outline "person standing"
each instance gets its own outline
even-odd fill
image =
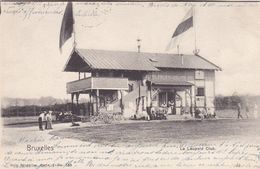
[[[53,129],[52,126],[52,115],[53,111],[49,111],[49,129]]]
[[[238,119],[240,118],[243,119],[242,115],[241,114],[241,103],[238,103],[237,105],[238,117],[237,115]]]
[[[169,104],[169,109],[170,107],[171,114],[174,114],[174,105],[175,107],[174,102],[173,100],[170,100],[168,104]]]
[[[45,118],[44,112],[41,112],[41,113],[38,118],[39,128],[39,130],[43,131],[43,126],[44,116]]]
[[[50,111],[46,113],[46,122],[45,129],[48,129],[46,130],[51,129],[52,129],[52,117],[51,116],[52,112]]]
[[[248,119],[249,115],[248,117],[249,111],[249,105],[250,104],[246,103],[246,108],[245,106],[246,113],[245,113]]]
[[[258,117],[258,107],[256,103],[254,105],[254,118],[257,119]]]

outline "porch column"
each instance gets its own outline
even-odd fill
[[[122,114],[124,110],[123,97],[123,92],[124,91],[120,90],[121,97],[120,100],[120,104],[121,112]]]
[[[71,93],[71,110],[74,115],[74,102],[73,104],[74,97],[74,93]]]
[[[146,101],[147,99],[146,107],[150,107],[151,105],[151,94],[148,86],[147,88],[147,92]]]
[[[99,98],[100,100],[99,95],[99,89],[97,89],[96,92],[96,114],[100,113],[99,112],[99,103],[100,102]]]
[[[177,92],[175,88],[174,91],[174,107],[175,115],[177,115],[177,111],[176,106],[177,108],[176,103],[176,94]]]
[[[150,108],[152,105],[152,82],[150,82],[150,91],[149,89],[150,97],[150,106],[149,104]]]
[[[93,114],[92,100],[92,93],[91,95],[92,91],[90,91],[89,96],[90,101],[89,108],[89,115],[92,116]]]
[[[190,112],[193,117],[193,108],[192,95],[192,86],[190,89],[190,103],[191,101],[190,105],[191,103]]]
[[[80,114],[79,107],[79,97],[80,93],[76,93],[76,114],[79,115]]]

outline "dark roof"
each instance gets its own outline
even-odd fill
[[[157,67],[158,68],[170,68],[193,69],[202,69],[221,70],[219,67],[200,56],[196,55],[182,55],[174,54],[152,53],[148,53],[144,52],[138,53],[139,52],[119,51],[100,50],[88,49],[76,49],[72,53],[65,67],[64,71],[83,71],[81,72],[97,69],[120,70],[126,70],[149,71],[158,71]]]

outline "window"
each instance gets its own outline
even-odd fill
[[[195,79],[204,79],[204,72],[200,70],[196,70],[195,73]]]
[[[198,87],[197,90],[196,96],[205,96],[205,91],[204,87]]]

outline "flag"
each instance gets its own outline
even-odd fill
[[[179,24],[174,33],[172,36],[172,38],[173,38],[183,33],[193,26],[193,21],[192,8],[186,15],[181,23]]]
[[[170,50],[176,43],[178,40],[179,35],[183,33],[192,27],[193,27],[193,9],[191,8],[185,16],[182,21],[177,27],[174,32],[169,43],[166,48],[166,51]]]
[[[61,49],[62,45],[71,37],[73,32],[73,28],[74,20],[73,15],[72,2],[68,2],[68,3],[65,10],[62,21],[60,33],[59,47],[61,51]]]

